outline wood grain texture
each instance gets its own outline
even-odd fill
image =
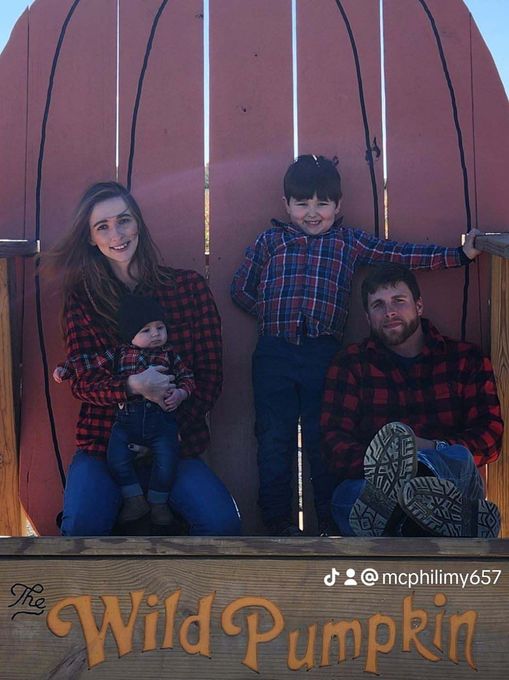
[[[501,536],[509,537],[509,463],[507,456],[509,449],[509,315],[509,261],[498,257],[492,257],[491,323],[492,349],[492,360],[497,382],[497,388],[502,410],[502,415],[506,424],[503,437],[502,454],[498,461],[489,466],[488,473],[488,497],[498,505],[502,515]]]
[[[158,559],[168,557],[174,557],[222,559],[229,558],[257,559],[261,557],[294,558],[332,557],[371,558],[460,558],[476,560],[509,558],[509,539],[486,540],[482,539],[453,539],[426,537],[422,538],[319,538],[305,537],[296,539],[259,537],[228,538],[178,537],[173,538],[163,537],[140,538],[136,537],[91,538],[42,537],[38,538],[8,538],[0,541],[0,557],[5,558],[15,557],[39,560],[52,557],[57,558],[124,557],[129,556]]]
[[[475,246],[481,251],[504,258],[509,258],[509,233],[500,233],[498,234],[490,234],[477,236],[475,240]]]
[[[0,363],[0,535],[21,535],[21,509],[19,500],[18,477],[18,454],[15,425],[16,419],[14,405],[13,382],[12,346],[11,333],[8,264],[7,260],[0,258],[0,345],[2,349]]]
[[[500,680],[506,676],[507,649],[499,643],[509,635],[507,612],[509,597],[507,541],[486,542],[505,545],[505,557],[493,555],[478,559],[476,542],[467,541],[471,556],[437,555],[433,552],[403,560],[390,550],[398,541],[379,540],[385,551],[376,558],[358,552],[356,556],[340,550],[312,555],[305,551],[285,552],[284,543],[307,543],[307,539],[277,543],[266,555],[242,552],[243,541],[200,540],[203,546],[233,549],[228,557],[211,551],[207,561],[198,552],[193,559],[191,540],[185,554],[161,555],[157,558],[131,553],[112,555],[86,555],[87,546],[102,542],[83,540],[79,551],[68,551],[69,542],[61,540],[62,552],[41,560],[20,554],[15,545],[28,544],[26,539],[6,539],[13,551],[0,559],[0,664],[9,669],[8,680],[145,677],[157,679],[170,675],[181,680],[200,678],[239,680],[252,677],[270,680],[297,677],[288,663],[305,657],[313,677],[326,680],[367,678],[369,651],[387,641],[387,626],[393,626],[395,637],[384,653],[375,654],[376,672],[387,680],[419,679]],[[85,631],[76,612],[90,612],[88,632],[103,621],[107,596],[117,607],[126,630],[114,636],[110,627],[104,631],[104,643],[86,644]],[[355,657],[351,637],[346,637],[346,659],[338,662],[338,642],[332,642],[329,655],[322,655],[327,624],[358,621],[359,651]],[[458,636],[457,663],[451,662],[452,617],[470,612],[477,613],[470,646],[476,671],[467,663],[464,631]],[[438,583],[445,573],[472,574],[475,568],[488,574],[503,573],[492,586],[469,585],[465,587]],[[432,584],[404,585],[408,575],[424,572],[436,580]],[[372,586],[362,585],[361,576],[365,569],[377,569],[378,581]],[[344,588],[346,569],[355,569],[357,587]],[[54,632],[56,610],[66,604],[57,616],[64,624],[60,638]],[[335,569],[339,574],[334,586],[326,586],[323,579]],[[104,651],[104,659],[86,670],[98,649]],[[413,631],[420,646],[410,642],[408,651],[403,651],[404,637],[411,638]],[[32,589],[31,599],[20,600],[24,585]],[[295,654],[290,653],[290,638],[299,638]],[[342,546],[343,540],[326,540],[312,542]],[[442,632],[442,644],[433,645],[437,628]],[[426,660],[423,649],[435,654],[436,662]],[[35,539],[35,544],[56,543],[56,539]],[[386,617],[379,629],[374,625],[378,614]],[[132,612],[132,634],[127,622]],[[276,614],[282,626],[276,631]],[[460,542],[446,541],[450,547]]]
[[[39,251],[38,243],[35,241],[30,241],[23,239],[16,240],[0,239],[0,258],[20,256],[18,257],[31,256],[37,254]]]

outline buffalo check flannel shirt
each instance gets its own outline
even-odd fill
[[[171,345],[167,344],[157,348],[139,348],[133,345],[122,345],[115,349],[108,350],[102,355],[97,355],[95,362],[96,368],[105,368],[110,372],[117,374],[133,375],[141,372],[152,366],[161,366],[167,369],[167,373],[175,375],[175,384],[177,388],[183,388],[190,396],[195,388],[194,377],[192,371],[186,367],[179,355],[174,351]],[[73,365],[67,361],[59,367],[65,369],[65,374],[61,376],[62,380],[71,378],[74,372]],[[80,367],[83,361],[88,362],[91,369],[90,356],[74,356],[72,360]]]
[[[132,345],[124,345],[117,349],[113,354],[113,364],[115,373],[128,375],[127,376],[142,372],[151,366],[161,366],[167,368],[167,373],[175,375],[175,383],[177,388],[182,388],[187,392],[189,396],[193,393],[195,386],[193,373],[186,366],[180,357],[168,343],[162,347],[141,349]],[[109,366],[108,358],[107,359],[103,365]]]
[[[140,284],[135,293],[154,297],[167,314],[168,341],[193,373],[196,386],[190,398],[186,399],[176,412],[181,440],[181,455],[190,457],[202,454],[209,444],[209,433],[205,418],[219,396],[222,385],[222,349],[220,317],[212,296],[203,277],[194,271],[174,270],[175,285],[162,285],[154,290]],[[114,419],[115,405],[129,400],[126,391],[127,375],[115,375],[113,364],[97,369],[97,357],[116,344],[116,337],[99,321],[91,303],[84,293],[75,297],[65,310],[67,361],[72,367],[71,388],[74,396],[82,402],[77,428],[76,441],[78,448],[97,454],[105,454]]]
[[[412,269],[439,269],[462,266],[470,261],[461,248],[448,248],[435,245],[420,245],[380,239],[362,230],[344,227],[338,221],[326,233],[316,236],[308,236],[298,227],[273,220],[272,227],[259,235],[253,247],[248,247],[242,264],[235,274],[231,288],[232,299],[242,308],[257,317],[259,334],[284,337],[293,340],[304,334],[312,338],[329,333],[341,341],[346,323],[353,274],[358,267],[384,261],[398,262]]]
[[[350,345],[335,357],[329,368],[326,380],[321,421],[324,452],[339,479],[363,477],[363,457],[367,446],[377,431],[388,422],[399,421],[410,425],[419,438],[446,440],[451,444],[461,444],[470,450],[478,467],[498,459],[502,440],[503,424],[491,362],[475,345],[450,339],[441,335],[427,320],[422,319],[426,344],[418,359],[403,368],[397,357],[376,338],[369,338],[363,342]]]

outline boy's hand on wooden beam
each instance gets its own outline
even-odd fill
[[[463,250],[465,254],[468,258],[472,260],[483,252],[474,247],[475,241],[476,236],[483,234],[479,229],[473,228],[464,236],[463,246]]]

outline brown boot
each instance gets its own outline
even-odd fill
[[[142,495],[138,495],[136,496],[128,497],[124,498],[122,507],[120,511],[118,519],[119,523],[125,523],[137,520],[147,514],[150,508],[144,496]]]
[[[167,503],[150,503],[151,520],[154,525],[162,526],[166,526],[171,524],[173,520],[173,514],[170,509]]]

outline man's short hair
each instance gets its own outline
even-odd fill
[[[331,200],[338,204],[342,196],[341,187],[341,179],[336,166],[338,159],[332,160],[325,157],[308,154],[299,156],[289,167],[284,178],[284,192],[287,202],[292,198],[299,200],[311,199],[316,194],[319,200]]]
[[[365,311],[368,312],[368,295],[373,295],[379,288],[383,287],[394,286],[398,283],[405,283],[411,291],[414,301],[417,301],[421,296],[419,286],[413,272],[403,265],[394,263],[382,263],[373,268],[362,282],[361,291],[362,301]]]

